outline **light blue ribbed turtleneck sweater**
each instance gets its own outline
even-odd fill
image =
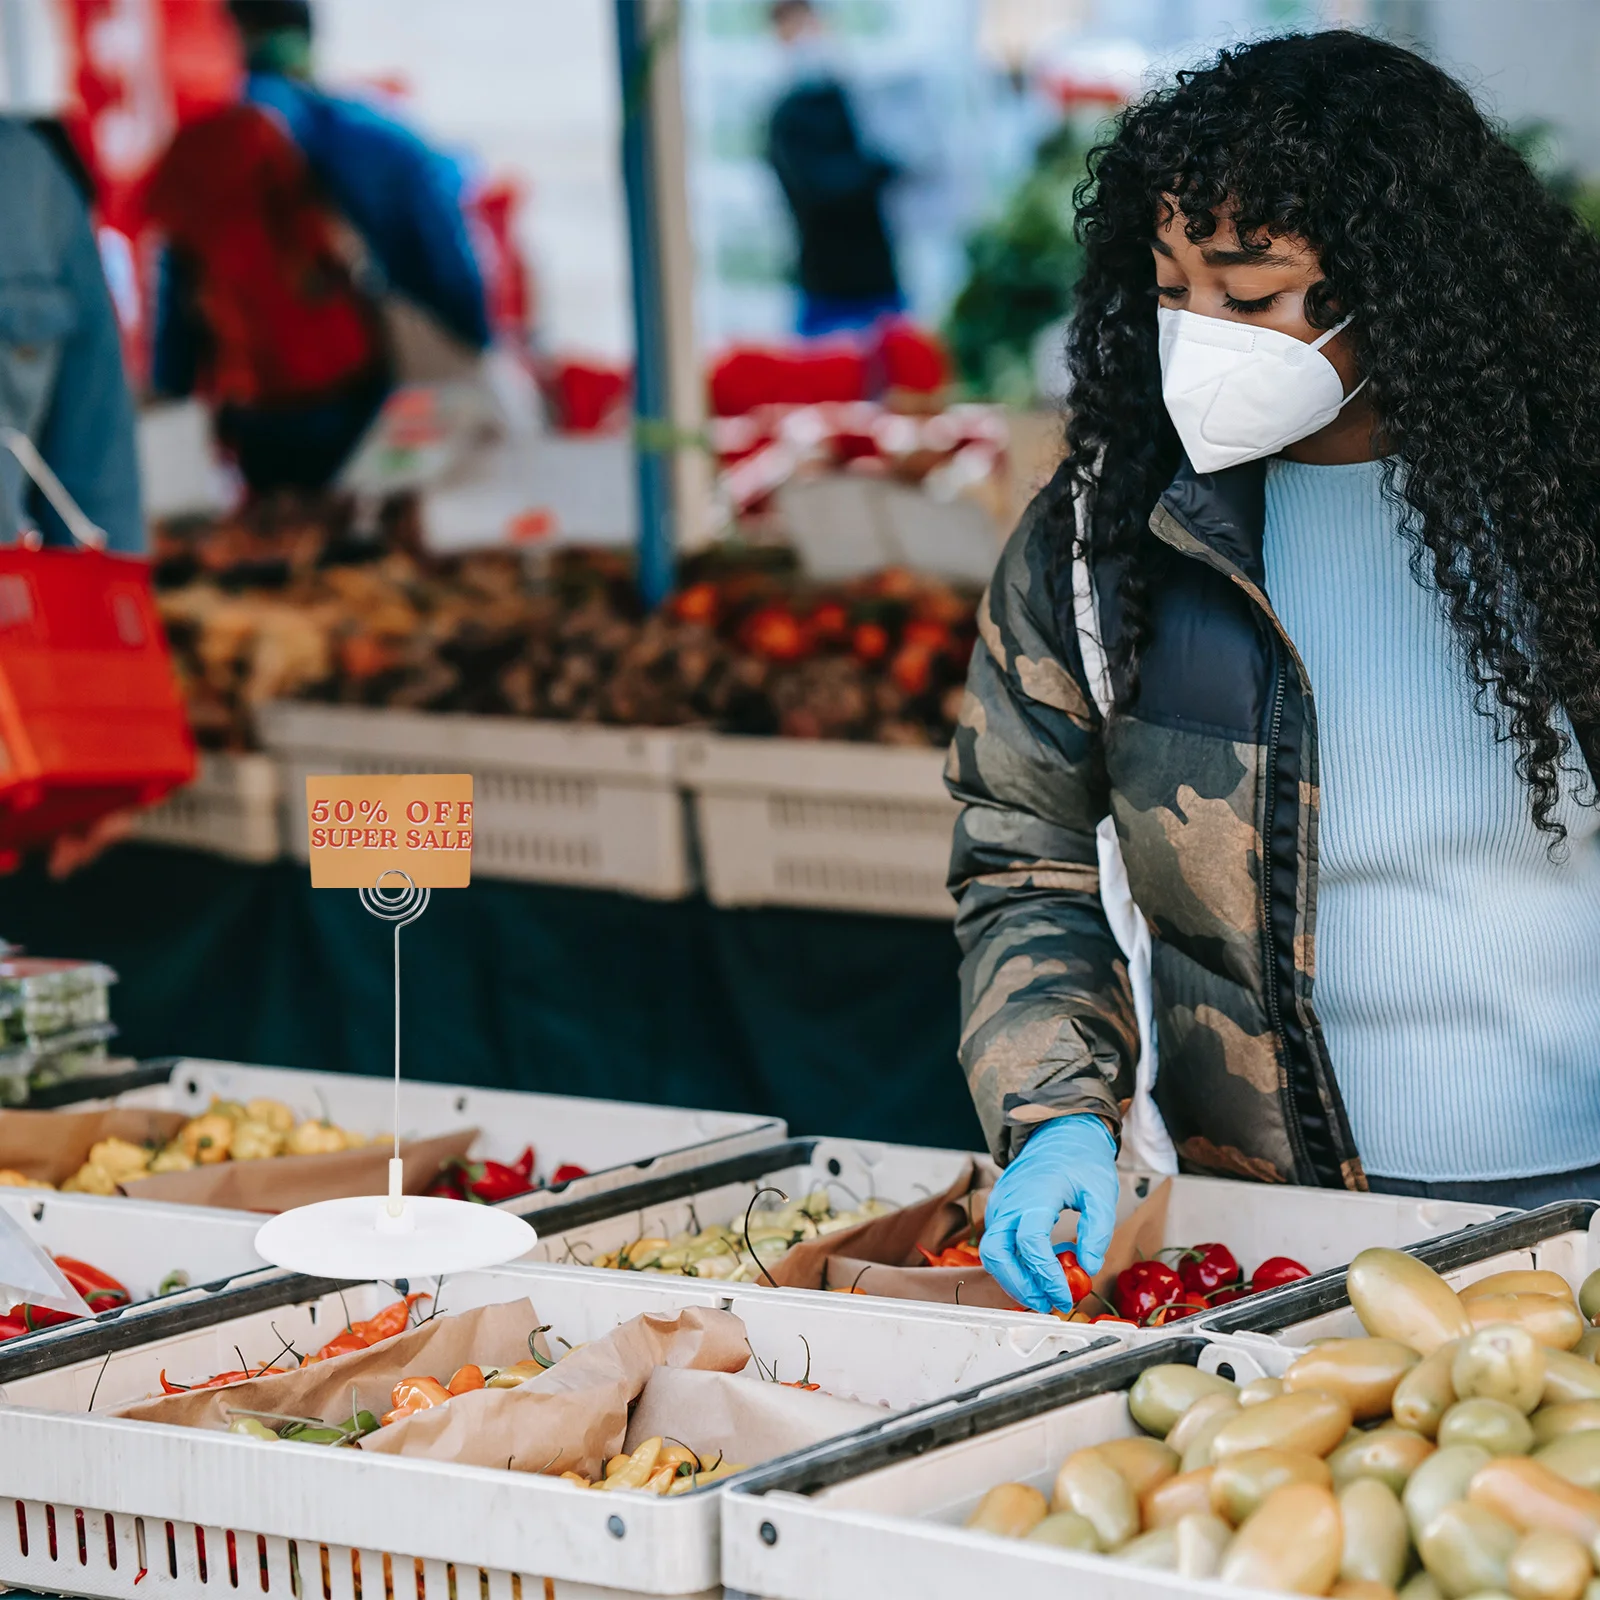
[[[1576,804],[1588,779],[1573,775],[1559,812],[1571,835],[1565,858],[1552,861],[1529,815],[1526,786],[1514,771],[1515,751],[1474,708],[1473,688],[1438,594],[1412,577],[1396,510],[1381,498],[1382,463],[1322,468],[1274,460],[1266,479],[1265,570],[1269,599],[1306,665],[1313,690],[1319,736],[1321,792],[1314,1001],[1364,1165],[1373,1175],[1436,1181],[1492,1179],[1566,1171],[1600,1163],[1600,811]]]

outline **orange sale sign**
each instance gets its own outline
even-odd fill
[[[469,775],[422,774],[370,776],[309,776],[306,780],[307,820],[313,888],[373,888],[386,872],[404,871],[418,888],[464,888],[470,881],[473,828],[473,778]]]

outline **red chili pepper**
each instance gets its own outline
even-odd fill
[[[1177,1264],[1177,1271],[1185,1289],[1192,1297],[1205,1298],[1225,1286],[1239,1282],[1242,1272],[1238,1261],[1226,1245],[1215,1242],[1196,1244],[1181,1255]]]
[[[130,1291],[119,1281],[90,1264],[65,1256],[55,1256],[55,1263],[79,1294],[97,1311],[131,1302]]]
[[[1267,1259],[1258,1266],[1250,1280],[1250,1292],[1257,1293],[1311,1276],[1309,1269],[1294,1259],[1281,1256],[1276,1256]]]
[[[549,1181],[552,1187],[564,1184],[588,1175],[588,1170],[575,1164],[567,1163],[558,1166]]]
[[[512,1165],[513,1169],[518,1173],[527,1185],[532,1186],[535,1164],[535,1152],[534,1148],[530,1143]]]
[[[80,1319],[73,1314],[50,1308],[25,1303],[14,1308],[14,1313],[19,1315],[29,1332],[60,1325]]]
[[[255,1369],[236,1369],[215,1375],[210,1378],[191,1385],[175,1384],[168,1379],[164,1368],[160,1371],[159,1378],[164,1394],[174,1394],[225,1387],[251,1380],[262,1376],[282,1374],[290,1369],[273,1366],[265,1366]]]
[[[1092,1279],[1086,1270],[1082,1268],[1072,1247],[1063,1245],[1055,1252],[1066,1277],[1069,1291],[1075,1306],[1092,1292]]]
[[[0,1317],[0,1341],[22,1336],[31,1331],[26,1325],[24,1318],[14,1312]]]
[[[1179,1275],[1162,1262],[1153,1259],[1136,1262],[1117,1276],[1114,1294],[1117,1310],[1124,1316],[1141,1325],[1146,1325],[1156,1310],[1183,1297],[1184,1287]]]
[[[466,1187],[471,1198],[490,1204],[529,1192],[531,1184],[516,1167],[493,1161],[470,1164],[466,1169]]]
[[[305,1358],[305,1364],[314,1363],[366,1348],[404,1331],[409,1324],[411,1305],[432,1296],[417,1291],[388,1306],[371,1318],[357,1322],[336,1336],[312,1355]]]

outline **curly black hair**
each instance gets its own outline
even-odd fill
[[[1137,700],[1139,652],[1149,637],[1148,595],[1170,555],[1146,522],[1180,461],[1180,446],[1161,399],[1151,238],[1172,196],[1194,242],[1210,236],[1225,209],[1246,247],[1268,248],[1271,234],[1302,236],[1317,252],[1323,277],[1307,296],[1307,318],[1324,328],[1351,311],[1350,337],[1391,461],[1384,488],[1403,510],[1417,578],[1437,585],[1478,687],[1478,706],[1515,745],[1534,821],[1557,845],[1566,835],[1556,813],[1571,744],[1559,711],[1582,729],[1600,724],[1600,243],[1549,192],[1454,79],[1413,53],[1360,33],[1338,30],[1268,39],[1230,50],[1124,111],[1109,139],[1096,147],[1076,198],[1086,259],[1067,347],[1072,380],[1068,470],[1073,488],[1088,496],[1090,554],[1122,569],[1126,625],[1112,652],[1121,704]]]

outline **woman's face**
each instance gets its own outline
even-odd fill
[[[1304,239],[1294,235],[1274,236],[1266,254],[1243,249],[1232,221],[1219,215],[1213,236],[1196,244],[1185,235],[1183,214],[1175,209],[1157,229],[1153,245],[1159,304],[1207,316],[1275,329],[1308,344],[1327,331],[1307,320],[1305,293],[1323,278],[1318,257]],[[1341,332],[1321,348],[1350,390],[1357,380],[1348,340]]]

